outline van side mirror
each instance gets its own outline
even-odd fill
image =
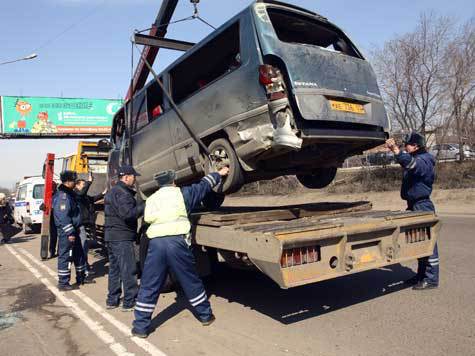
[[[42,170],[42,178],[45,179],[46,171],[46,165],[44,162]]]

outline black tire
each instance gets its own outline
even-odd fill
[[[323,168],[317,169],[311,174],[297,174],[296,177],[303,186],[310,189],[320,189],[325,187],[329,185],[334,179],[336,175],[337,169],[336,167],[331,167],[329,168]]]
[[[31,234],[32,232],[32,226],[30,225],[28,225],[24,222],[23,221],[22,227],[22,231],[24,235]]]
[[[212,192],[211,192],[203,199],[202,204],[205,209],[210,210],[215,210],[219,208],[223,204],[225,197],[225,195],[220,193]]]
[[[218,193],[229,194],[238,191],[244,183],[244,175],[237,156],[232,146],[229,141],[223,138],[221,138],[213,141],[209,146],[209,150],[212,155],[222,158],[225,163],[229,165],[229,175],[223,179],[222,183],[213,190]],[[207,173],[210,171],[210,165],[208,161],[205,168]],[[212,162],[212,166],[215,167],[218,162]]]

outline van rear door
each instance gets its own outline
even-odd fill
[[[288,77],[290,86],[302,118],[306,120],[314,120],[339,121],[352,123],[373,125],[388,128],[388,123],[374,72],[369,64],[343,32],[323,18],[308,12],[292,9],[284,6],[258,3],[255,7],[256,28],[264,61],[267,56],[280,58]]]

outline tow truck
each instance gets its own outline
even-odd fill
[[[408,261],[431,255],[440,230],[441,224],[434,212],[374,211],[370,202],[319,202],[310,204],[269,207],[246,206],[236,207],[225,206],[215,211],[202,211],[192,215],[192,245],[197,267],[201,275],[210,274],[223,263],[233,267],[258,270],[270,278],[282,288],[290,288]],[[142,35],[142,43],[145,47],[125,100],[130,100],[134,93],[144,85],[160,46],[168,48],[184,45],[164,38],[166,29],[177,4],[177,0],[164,0],[156,20],[148,36]],[[142,226],[139,232],[138,254],[142,264],[145,258],[148,240]],[[45,162],[47,182],[51,180],[54,157],[50,154]],[[98,236],[103,231],[104,221],[103,212],[99,211],[96,220]],[[52,190],[45,188],[45,204],[49,207],[51,199],[46,196]],[[45,229],[50,225],[43,223],[42,238],[46,233]],[[45,210],[45,219],[50,218]],[[191,0],[196,5],[199,1]]]

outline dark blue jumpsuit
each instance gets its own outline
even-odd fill
[[[412,154],[402,152],[396,156],[397,162],[404,168],[403,179],[401,189],[401,198],[407,201],[408,206],[407,209],[414,211],[431,211],[435,212],[435,208],[430,198],[435,177],[434,167],[435,163],[434,157],[424,150],[420,149]],[[417,274],[420,280],[424,280],[428,283],[438,285],[439,281],[439,262],[438,247],[436,242],[432,256],[418,259],[418,269]]]
[[[80,210],[75,197],[75,193],[70,189],[63,185],[61,185],[53,197],[53,205],[52,205],[54,220],[57,229],[58,243],[58,286],[64,286],[69,285],[71,275],[71,271],[69,267],[69,257],[70,249],[72,249],[73,261],[76,271],[76,281],[79,285],[83,282],[86,268],[84,255],[79,236],[79,229],[81,222]],[[70,242],[68,236],[75,236],[75,242]]]
[[[133,323],[134,329],[141,333],[148,333],[151,322],[151,317],[159,296],[159,291],[165,280],[169,269],[173,272],[184,291],[187,298],[201,320],[208,320],[212,314],[211,308],[203,284],[196,271],[194,256],[183,235],[152,238],[150,240],[135,309],[135,319]],[[199,183],[181,188],[187,212],[189,214],[200,205],[205,196],[221,181],[221,176],[217,173],[211,173],[204,177]]]

